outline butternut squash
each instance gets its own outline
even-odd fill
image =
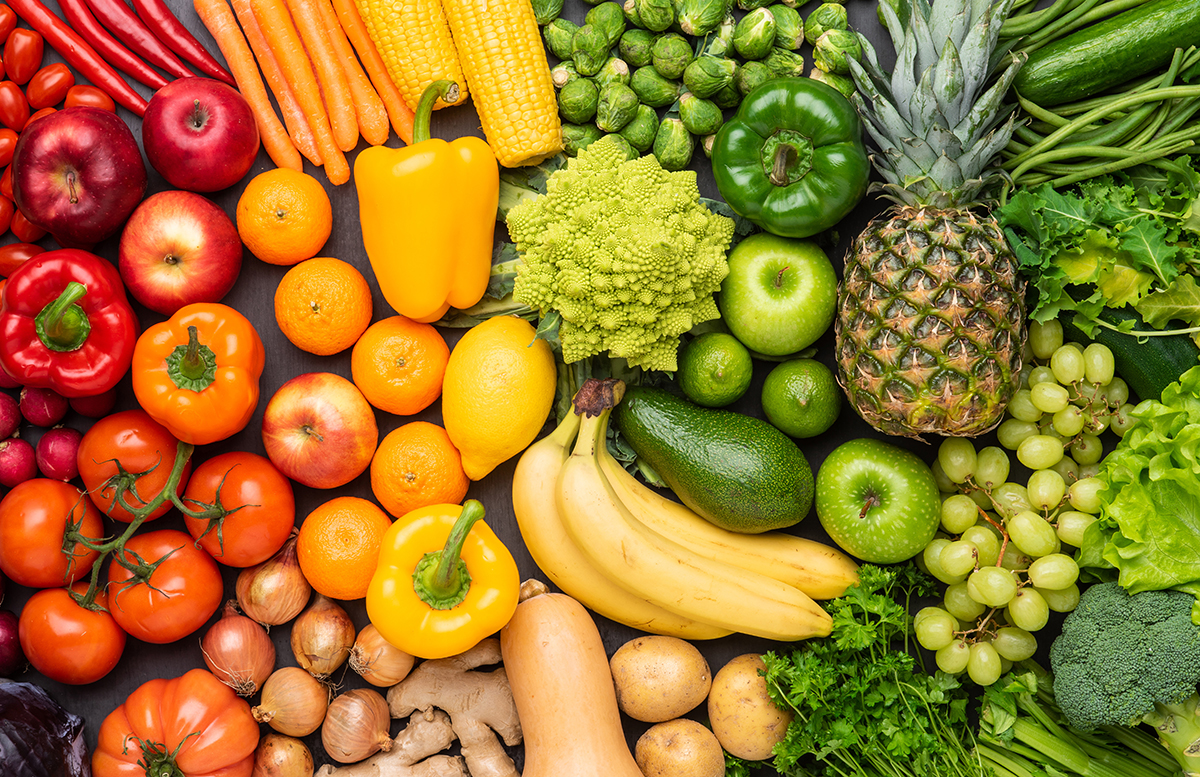
[[[523,777],[643,777],[624,736],[608,659],[598,630],[588,610],[565,594],[545,593],[523,600],[501,634],[502,656],[526,742]]]

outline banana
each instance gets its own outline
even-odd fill
[[[514,473],[512,495],[514,512],[524,541],[535,563],[560,589],[600,615],[643,631],[693,640],[712,639],[729,634],[730,630],[695,621],[664,609],[630,593],[610,580],[585,556],[566,532],[557,509],[555,492],[559,475],[580,426],[579,416],[571,412],[553,433],[530,446],[521,457]]]
[[[832,599],[843,595],[848,587],[858,581],[856,564],[850,557],[829,545],[781,532],[767,532],[760,534],[742,534],[726,530],[713,524],[683,505],[665,497],[641,483],[603,448],[597,454],[603,472],[616,494],[636,519],[658,534],[674,541],[705,558],[724,562],[766,575],[799,589],[815,600]]]
[[[634,595],[649,598],[662,607],[692,619],[755,636],[782,641],[793,641],[831,633],[831,617],[800,590],[764,575],[702,557],[642,525],[621,502],[600,467],[596,451],[605,445],[605,433],[614,397],[595,403],[603,412],[584,419],[576,446],[561,470],[557,492],[559,513],[568,532],[590,560],[613,580]],[[617,382],[613,392],[617,401],[623,385]]]

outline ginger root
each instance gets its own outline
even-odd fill
[[[502,667],[490,672],[471,671],[479,667],[501,663],[500,643],[491,637],[458,656],[424,661],[407,677],[388,691],[387,698],[392,717],[405,717],[416,710],[427,711],[436,708],[448,712],[453,729],[460,741],[462,754],[472,777],[519,777],[519,773],[492,731],[496,732],[508,746],[519,744],[523,740],[519,720],[505,671]]]
[[[337,767],[327,764],[317,770],[314,777],[468,777],[463,758],[458,756],[433,755],[449,747],[455,737],[449,717],[445,712],[433,711],[412,713],[407,726],[395,737],[391,750],[349,766]]]

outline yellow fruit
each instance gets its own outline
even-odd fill
[[[507,316],[490,319],[468,331],[452,350],[444,377],[442,403],[444,427],[461,454],[463,468],[470,480],[480,480],[500,464],[519,453],[532,443],[543,426],[552,406],[556,384],[556,368],[550,347],[544,340],[536,339],[534,328],[523,319]]]

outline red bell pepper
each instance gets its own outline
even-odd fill
[[[83,250],[63,249],[41,253],[26,261],[12,273],[0,296],[0,368],[24,386],[50,388],[67,397],[93,396],[113,388],[129,369],[139,331],[137,317],[127,300],[118,270],[104,259]]]

